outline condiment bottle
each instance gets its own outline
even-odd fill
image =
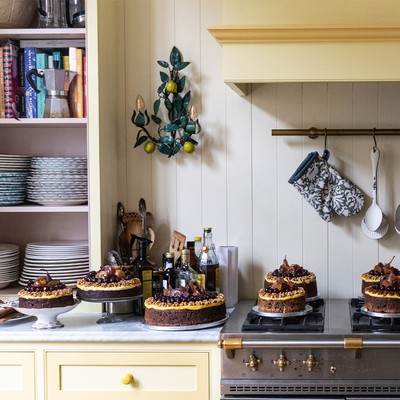
[[[220,292],[220,277],[219,264],[218,259],[215,252],[215,248],[212,241],[212,227],[208,227],[203,229],[203,244],[199,258],[199,265],[200,273],[205,274],[205,289],[209,291],[213,291]]]
[[[177,273],[176,282],[176,287],[186,287],[190,280],[192,280],[196,272],[191,268],[190,263],[190,250],[188,249],[183,249],[182,252],[181,257],[182,261],[181,266]]]
[[[176,286],[176,274],[174,266],[174,253],[167,252],[164,256],[165,262],[164,266],[163,279],[163,288],[164,290],[169,288],[170,287],[175,288]]]

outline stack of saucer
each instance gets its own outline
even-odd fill
[[[86,204],[88,199],[87,168],[87,159],[84,157],[32,157],[31,168],[27,186],[27,198],[29,201],[48,206],[57,206]]]
[[[59,279],[68,286],[75,287],[77,281],[85,276],[89,271],[89,250],[87,241],[50,241],[48,242],[27,243],[26,247],[25,256],[22,273],[19,282],[22,285],[26,285],[30,279],[35,279],[44,275],[48,272],[53,279]]]
[[[25,155],[12,155],[0,154],[0,205],[16,205],[24,203],[26,196],[26,184],[27,178],[30,168],[31,156]]]
[[[14,281],[18,280],[19,274],[19,248],[17,245],[9,244],[0,244],[0,289],[4,288],[10,285]]]

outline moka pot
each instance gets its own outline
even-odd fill
[[[40,93],[32,77],[33,74],[39,78],[44,78],[44,82],[46,90],[46,96],[44,114],[44,118],[69,118],[71,115],[69,107],[68,96],[70,85],[76,74],[76,72],[62,69],[45,69],[43,70],[31,69],[26,76],[28,82],[36,93]]]

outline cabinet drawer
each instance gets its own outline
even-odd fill
[[[35,385],[34,381],[35,377],[35,357],[33,352],[1,352],[0,359],[0,399],[15,400],[35,400]]]
[[[87,400],[89,393],[99,400],[122,400],[126,399],[153,400],[160,397],[164,400],[204,400],[209,398],[209,357],[207,352],[125,352],[121,353],[109,352],[94,353],[86,352],[46,352],[46,381],[48,400]]]

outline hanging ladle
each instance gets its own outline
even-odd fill
[[[371,151],[370,156],[372,165],[373,179],[373,187],[372,204],[368,209],[365,216],[365,224],[369,231],[376,231],[381,225],[383,216],[380,208],[377,203],[377,170],[379,161],[380,153],[379,149],[375,145]]]

